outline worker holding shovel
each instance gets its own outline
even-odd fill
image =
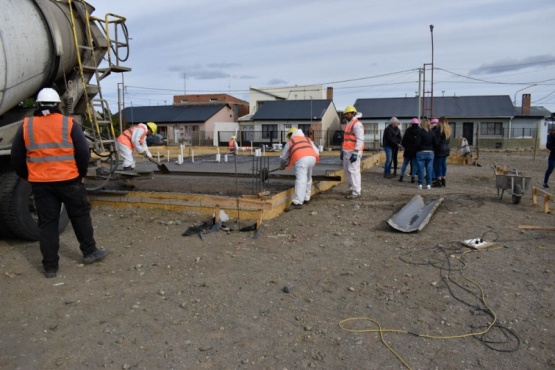
[[[280,161],[281,169],[290,168],[295,165],[295,173],[296,177],[295,184],[295,192],[292,203],[289,207],[285,209],[286,212],[297,209],[301,209],[303,204],[310,202],[312,182],[312,171],[316,163],[319,162],[319,151],[310,138],[306,137],[301,129],[291,128],[287,134],[288,141],[285,145],[280,156]]]
[[[146,137],[156,133],[157,131],[157,125],[154,122],[140,123],[127,129],[117,138],[117,148],[123,159],[123,171],[131,171],[135,169],[135,160],[133,156],[133,150],[137,151],[140,154],[144,154],[146,158],[152,161],[153,156],[150,152],[146,143]]]

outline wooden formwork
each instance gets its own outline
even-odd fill
[[[281,214],[291,203],[294,193],[294,187],[287,190],[270,196],[266,193],[261,193],[257,195],[243,195],[236,197],[231,197],[197,194],[146,192],[136,191],[119,194],[90,194],[89,199],[94,206],[105,206],[131,208],[155,208],[176,211],[192,211],[207,215],[219,214],[219,210],[224,210],[227,215],[232,218],[254,220],[260,223],[264,220],[271,219]],[[331,189],[344,181],[345,177],[342,169],[327,175],[341,177],[341,181],[322,181],[314,182],[312,188],[312,195]],[[383,153],[377,153],[364,158],[361,163],[361,169],[367,169],[383,162]]]
[[[544,213],[550,213],[549,202],[553,200],[553,195],[542,189],[538,188],[534,186],[533,188],[532,186],[532,200],[534,205],[538,205],[538,195],[541,195],[543,199],[543,207]]]

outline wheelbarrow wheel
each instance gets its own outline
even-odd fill
[[[522,187],[520,184],[515,184],[512,196],[512,200],[513,204],[519,204],[521,200],[522,194],[523,194]]]

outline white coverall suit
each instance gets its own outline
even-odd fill
[[[364,146],[364,128],[361,122],[357,122],[353,127],[353,131],[356,138],[355,150],[347,150],[342,147],[343,155],[343,161],[344,173],[351,192],[357,196],[361,196],[361,172],[360,170],[362,154],[362,149]],[[350,159],[352,154],[357,154],[357,160],[351,163]],[[352,120],[362,117],[362,113],[358,112]],[[349,125],[350,121],[346,124]]]
[[[305,201],[310,201],[312,185],[312,171],[317,162],[317,158],[313,156],[305,156],[298,159],[294,164],[296,180],[295,181],[295,192],[292,203],[296,205],[302,205]],[[289,165],[291,159],[290,146],[290,142],[289,139],[283,148],[280,157],[280,165],[284,168]],[[292,133],[291,138],[298,136],[305,136],[302,130],[298,129]],[[319,155],[319,150],[310,139],[313,148],[317,155]]]
[[[117,148],[123,160],[123,168],[130,167],[135,170],[135,165],[136,163],[133,154],[133,148],[140,154],[144,154],[147,158],[152,158],[152,154],[150,152],[146,143],[146,138],[148,130],[147,125],[140,123],[133,129],[131,138],[130,142],[132,147],[130,147],[124,143],[130,144],[128,140],[124,140],[120,141],[121,137],[129,134],[130,130],[125,130],[118,138],[117,144]]]

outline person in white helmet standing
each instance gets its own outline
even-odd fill
[[[295,128],[291,128],[287,134],[288,141],[283,148],[280,157],[280,169],[295,167],[295,192],[291,205],[285,209],[286,212],[297,209],[302,209],[303,203],[310,202],[312,183],[312,174],[314,166],[319,162],[319,151],[310,138],[305,136],[302,130]]]
[[[361,197],[361,175],[360,170],[362,153],[364,148],[364,128],[359,119],[363,114],[358,112],[354,106],[347,106],[344,112],[345,119],[347,120],[347,125],[345,129],[343,143],[340,158],[343,163],[344,171],[350,190],[346,197],[348,199],[355,199]]]
[[[81,251],[83,255],[83,263],[88,264],[100,261],[110,253],[107,249],[97,249],[90,212],[92,206],[88,200],[84,182],[87,172],[90,155],[88,142],[80,125],[71,118],[62,114],[60,97],[53,88],[43,88],[36,98],[37,108],[32,117],[26,117],[15,135],[11,149],[11,163],[18,176],[26,180],[31,184],[34,197],[34,203],[38,216],[39,242],[45,278],[56,278],[59,267],[59,219],[63,204],[65,206]]]
[[[137,126],[132,126],[118,136],[116,145],[119,152],[123,159],[123,170],[134,170],[136,163],[133,154],[133,150],[137,151],[140,154],[144,154],[147,158],[152,159],[153,157],[148,148],[146,141],[146,137],[156,133],[157,131],[157,125],[153,122],[149,122],[145,124],[140,122]]]

